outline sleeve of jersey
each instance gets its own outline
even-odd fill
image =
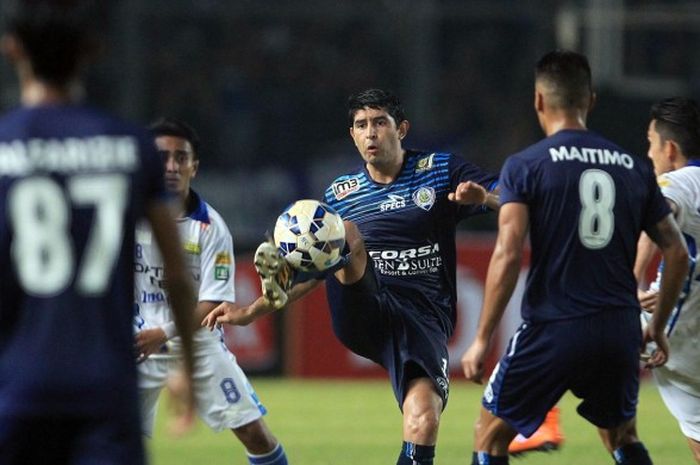
[[[493,191],[498,185],[498,174],[494,173],[488,172],[456,155],[451,155],[449,164],[450,184],[450,192],[454,192],[458,185],[462,182],[470,181],[475,182],[481,185],[489,191]],[[460,210],[460,217],[465,217],[475,214],[488,212],[490,209],[484,205],[468,206],[459,206]]]
[[[511,157],[506,160],[502,169],[499,182],[500,190],[500,201],[501,205],[510,202],[527,203],[531,193],[531,188],[529,184],[531,176],[527,167],[518,159]]]
[[[662,195],[673,202],[677,206],[676,219],[682,230],[687,222],[687,212],[694,210],[692,194],[682,181],[678,179],[670,173],[660,176],[658,182]]]
[[[211,216],[211,223],[202,236],[200,263],[200,285],[198,301],[226,301],[235,302],[234,282],[235,272],[235,266],[232,237],[223,221]]]
[[[671,211],[669,206],[660,189],[659,185],[654,177],[653,173],[648,176],[651,180],[649,183],[649,189],[651,193],[643,219],[643,229],[647,231],[668,215]]]

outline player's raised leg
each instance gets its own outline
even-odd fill
[[[335,272],[335,277],[341,284],[346,285],[353,284],[359,281],[363,276],[365,272],[368,258],[366,249],[360,232],[356,225],[350,221],[344,221],[346,246],[349,250],[349,254],[347,257],[347,262],[345,266]]]

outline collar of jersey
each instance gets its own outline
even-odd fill
[[[689,158],[687,164],[687,166],[691,166],[700,167],[700,159],[693,158]]]
[[[205,223],[210,223],[210,221],[206,204],[199,194],[198,194],[193,190],[191,188],[190,193],[195,204],[195,208],[187,215],[188,218]]]

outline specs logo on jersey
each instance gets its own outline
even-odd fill
[[[401,196],[393,194],[388,194],[388,199],[380,204],[380,211],[384,212],[387,211],[395,210],[406,207],[406,200]]]
[[[332,184],[331,188],[336,200],[340,200],[344,198],[350,194],[359,190],[360,188],[360,183],[358,178],[352,178],[341,181],[338,181]]]
[[[435,203],[436,196],[435,191],[432,187],[427,187],[423,186],[416,190],[412,195],[413,202],[420,208],[426,211],[429,211]]]
[[[415,170],[415,173],[418,173],[430,170],[433,168],[433,161],[434,157],[434,153],[426,157],[422,158],[417,162]]]

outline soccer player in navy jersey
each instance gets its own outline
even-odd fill
[[[647,157],[631,156],[622,148],[586,128],[586,117],[594,102],[589,65],[584,55],[567,51],[552,51],[540,59],[535,69],[535,109],[546,138],[507,159],[500,176],[499,234],[487,275],[483,305],[476,338],[461,360],[466,377],[479,383],[489,343],[517,281],[525,238],[529,232],[532,250],[530,270],[522,303],[523,323],[516,332],[485,388],[480,416],[476,425],[473,464],[508,464],[507,446],[518,432],[527,437],[537,429],[552,406],[569,390],[582,400],[577,412],[597,427],[604,444],[617,464],[651,464],[650,457],[637,435],[635,421],[638,394],[640,349],[643,341],[654,340],[658,347],[647,363],[649,367],[661,366],[668,359],[668,343],[663,329],[687,272],[687,251],[677,225],[656,184],[653,168]],[[641,330],[635,278],[633,272],[637,241],[643,229],[660,246],[666,262],[656,313],[643,334]]]
[[[394,95],[379,89],[369,89],[349,98],[349,132],[364,162],[357,170],[337,178],[326,191],[324,200],[344,218],[349,255],[343,267],[325,278],[334,332],[350,350],[379,364],[388,371],[396,399],[403,414],[403,443],[397,465],[425,465],[433,463],[440,416],[447,402],[449,387],[447,341],[454,328],[456,316],[455,274],[456,270],[455,229],[458,221],[498,205],[497,195],[492,192],[496,185],[497,177],[451,153],[407,150],[401,144],[410,127],[401,104]],[[220,323],[245,324],[298,298],[321,281],[312,280],[301,283],[284,292],[285,283],[274,292],[263,279],[264,295],[245,309],[218,307],[203,322],[210,326]],[[263,243],[256,254],[258,271],[264,276],[277,273],[279,261],[273,245]],[[274,250],[262,253],[266,245]]]
[[[87,2],[46,0],[3,0],[4,31],[1,50],[15,67],[19,80],[21,107],[0,117],[0,284],[0,464],[144,464],[141,435],[132,326],[134,231],[136,219],[146,215],[164,254],[173,308],[185,348],[186,367],[191,372],[191,336],[194,324],[190,315],[195,300],[177,239],[177,230],[166,206],[161,162],[146,132],[76,101],[81,92],[79,71],[93,48],[93,28],[99,16]],[[193,410],[190,378],[184,377],[187,419],[191,421]]]

